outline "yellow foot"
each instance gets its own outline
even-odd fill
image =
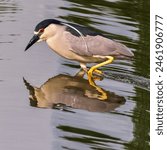
[[[101,75],[103,74],[103,72],[97,69],[96,69],[92,72],[94,72]]]
[[[111,56],[105,56],[106,59],[109,59],[101,63],[91,67],[88,72],[88,79],[92,78],[93,71],[94,72],[96,72],[101,74],[103,73],[99,70],[96,69],[98,68],[111,63],[112,62],[114,58]]]
[[[88,72],[88,79],[90,80],[91,77],[95,82],[95,80],[99,80],[99,81],[103,80],[103,76],[102,78],[103,72],[97,69],[94,70],[90,68],[90,70]]]
[[[103,72],[97,69],[93,71],[94,76],[93,77],[94,80],[99,80],[99,81],[103,80]]]
[[[103,75],[103,72],[97,69],[94,70],[93,68],[90,68],[88,72],[88,76],[91,76],[92,78],[94,72],[95,75]]]
[[[91,67],[87,73],[88,73],[88,78],[92,78],[93,74],[92,76],[93,72],[93,69]]]
[[[89,75],[88,73],[88,78],[89,84],[95,88],[99,93],[98,99],[101,100],[107,100],[108,98],[107,94],[103,89],[96,85],[94,81],[95,81],[94,78],[95,77],[89,76]]]

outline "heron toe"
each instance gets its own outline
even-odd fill
[[[97,80],[101,80],[99,81],[103,80],[103,76],[102,78],[103,72],[99,70],[94,68],[94,67],[95,66],[91,67],[87,73],[88,77],[88,79],[89,81],[93,79],[94,81]]]
[[[95,69],[93,72],[93,77],[92,77],[94,81],[97,80],[102,81],[103,79],[103,72],[101,70]]]
[[[103,72],[100,70],[96,69],[95,68],[94,73],[99,75],[103,75]]]

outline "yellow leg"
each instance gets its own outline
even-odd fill
[[[97,86],[92,78],[92,75],[94,71],[100,73],[100,74],[103,73],[96,68],[98,68],[105,65],[112,63],[112,61],[115,59],[111,56],[107,56],[105,57],[109,59],[108,60],[99,64],[96,65],[90,68],[90,70],[88,72],[88,80],[90,85],[96,88],[96,90],[100,92],[101,94],[100,98],[98,99],[105,100],[107,99],[107,95],[105,91],[101,88]]]
[[[96,65],[90,68],[88,72],[88,79],[90,83],[90,80],[92,80],[92,75],[95,70],[96,73],[97,68],[98,68],[105,65],[112,63],[112,61],[115,59],[111,56],[107,56],[105,57],[109,59],[108,60],[99,64]],[[99,70],[98,69],[98,71],[99,71]]]
[[[96,69],[95,68],[94,72],[101,75],[102,74],[104,73],[100,70]]]
[[[103,72],[100,70],[96,69],[92,72],[96,75],[98,76],[96,77],[101,76],[103,75]]]
[[[108,98],[107,93],[100,87],[96,85],[93,79],[91,79],[91,82],[89,79],[89,84],[95,88],[100,94],[98,95],[98,99],[101,100],[107,100]]]

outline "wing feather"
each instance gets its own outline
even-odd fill
[[[65,31],[64,36],[65,34],[65,38],[70,46],[71,49],[70,50],[77,54],[84,56],[91,56],[95,55],[108,56],[116,56],[114,57],[125,56],[129,57],[133,56],[133,53],[124,45],[120,43],[110,39],[104,37],[100,35],[96,35],[76,36],[72,34],[69,32]]]

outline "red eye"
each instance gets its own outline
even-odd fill
[[[39,30],[39,34],[40,33],[44,32],[44,28],[42,28]]]

